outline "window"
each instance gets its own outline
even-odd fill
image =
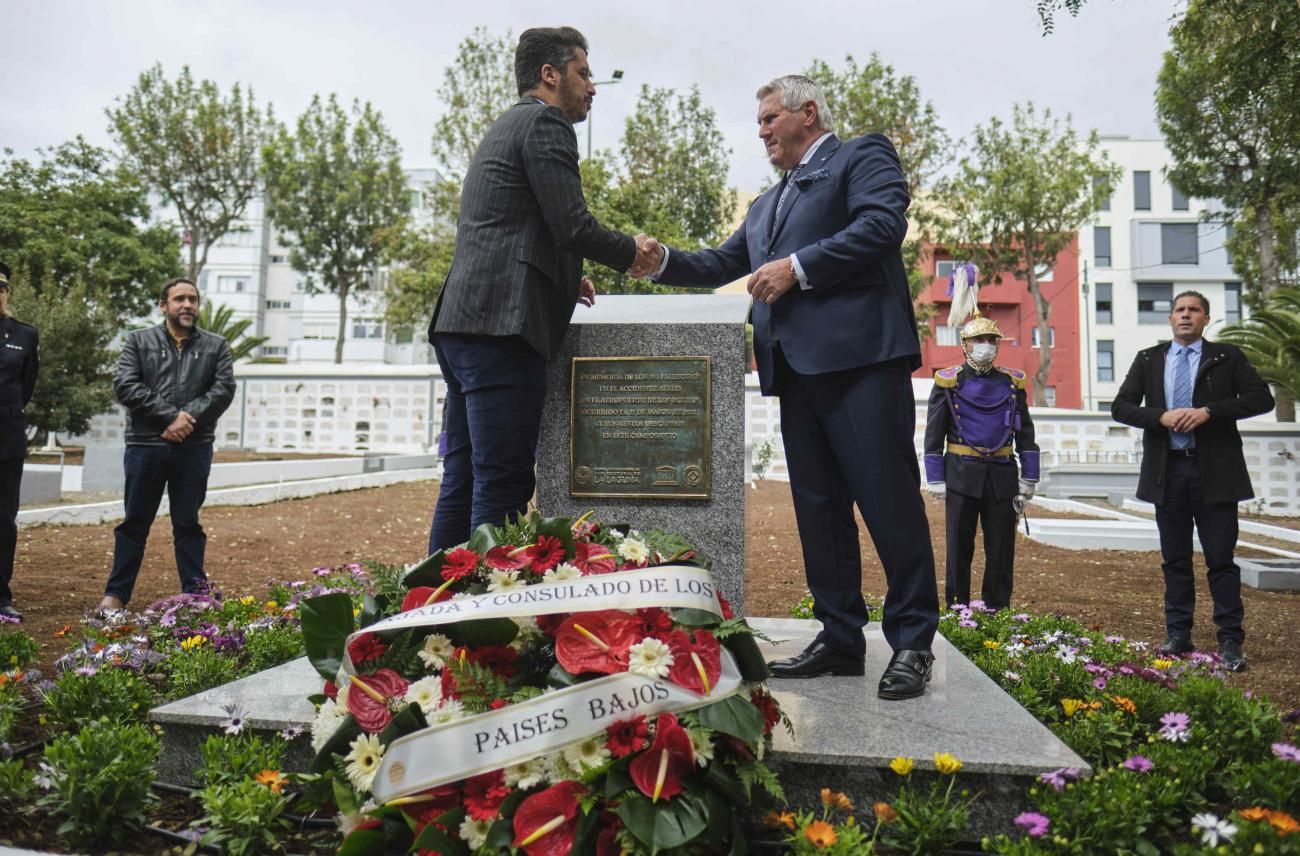
[[[1176,187],[1171,185],[1172,209],[1178,211],[1189,211],[1189,198]]]
[[[1056,388],[1053,386],[1045,386],[1044,390],[1046,403],[1046,406],[1051,407],[1056,407]]]
[[[1135,171],[1133,175],[1134,205],[1135,210],[1144,211],[1151,211],[1151,196],[1150,171]]]
[[[1198,225],[1194,223],[1163,223],[1161,227],[1161,264],[1194,265],[1198,264]]]
[[[1111,227],[1097,226],[1094,229],[1094,263],[1097,268],[1109,268],[1111,264]]]
[[[282,356],[287,356],[288,352],[288,346],[261,346],[259,349],[260,354],[265,357]]]
[[[1234,228],[1233,224],[1229,223],[1224,225],[1224,238],[1223,245],[1227,263],[1230,267],[1234,265],[1231,244],[1234,232]]]
[[[1111,200],[1109,194],[1101,203],[1099,211],[1107,211],[1111,210]],[[1103,184],[1104,179],[1095,175],[1092,180],[1094,192]]]
[[[1111,401],[1098,401],[1096,404],[1096,410],[1106,413],[1109,413],[1111,409],[1112,403]]]
[[[281,264],[286,262],[286,256],[281,254],[273,254],[269,256],[269,263],[274,264]]]
[[[1031,328],[1031,348],[1040,348],[1040,328],[1036,326]],[[1049,327],[1049,331],[1048,335],[1049,341],[1049,349],[1055,348],[1055,331],[1054,327]]]
[[[1138,291],[1138,321],[1142,324],[1166,324],[1172,308],[1173,283],[1139,283],[1137,287]]]
[[[952,273],[957,263],[953,260],[936,260],[935,267],[935,277],[948,278]]]
[[[410,344],[414,342],[414,329],[409,326],[402,326],[393,331],[393,343],[400,345]]]
[[[940,322],[936,327],[935,336],[936,344],[943,346],[956,346],[960,344],[959,336],[957,329],[948,325]]]
[[[247,290],[248,282],[248,277],[230,276],[219,276],[217,279],[217,291],[220,293],[242,293]]]
[[[352,339],[379,339],[383,338],[383,327],[382,322],[377,319],[358,319],[353,323],[352,334]]]
[[[1113,324],[1112,283],[1099,283],[1096,285],[1095,300],[1096,324]]]
[[[1096,344],[1097,348],[1096,362],[1097,370],[1097,380],[1109,382],[1114,380],[1114,340],[1098,340]]]
[[[1224,301],[1223,320],[1229,324],[1241,321],[1241,282],[1226,282],[1224,286]]]
[[[280,300],[268,300],[265,301],[265,308],[269,310],[290,309],[291,305],[290,301]]]
[[[418,190],[411,190],[409,197],[409,206],[411,210],[418,210],[424,207],[423,196],[422,192]]]
[[[312,323],[314,324],[303,324],[303,338],[308,339],[331,340],[335,339],[337,329],[336,325]]]

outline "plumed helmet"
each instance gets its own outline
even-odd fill
[[[992,335],[999,338],[1003,337],[995,322],[990,318],[978,315],[963,326],[960,335],[961,339],[965,340],[980,336]]]

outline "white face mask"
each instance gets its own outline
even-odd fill
[[[973,362],[981,364],[991,363],[996,356],[997,352],[997,346],[989,343],[974,343],[971,348],[970,357]]]

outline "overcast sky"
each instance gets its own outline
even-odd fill
[[[432,166],[429,142],[434,122],[443,109],[434,94],[459,42],[476,26],[516,33],[530,26],[569,24],[583,30],[591,45],[591,63],[598,80],[622,68],[623,83],[599,88],[592,116],[595,147],[614,147],[642,84],[685,90],[695,83],[715,110],[731,151],[731,184],[743,190],[756,188],[769,173],[754,125],[754,89],[773,76],[801,70],[817,57],[838,68],[847,53],[863,61],[875,50],[901,74],[913,75],[954,138],[1025,99],[1073,116],[1076,127],[1136,137],[1157,137],[1152,94],[1176,0],[1090,0],[1078,18],[1059,17],[1054,35],[1041,37],[1033,0],[828,0],[780,4],[766,0],[667,0],[656,3],[528,4],[503,0],[400,2],[396,0],[289,0],[182,2],[154,0],[4,0],[4,46],[0,66],[0,145],[22,156],[82,134],[95,143],[108,145],[104,108],[129,90],[139,73],[159,61],[171,77],[186,63],[196,76],[216,80],[224,89],[236,82],[251,83],[260,102],[272,101],[281,120],[298,116],[316,92],[373,101],[401,143],[406,167]],[[585,151],[586,127],[576,128]]]

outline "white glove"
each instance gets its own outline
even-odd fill
[[[944,482],[927,482],[926,489],[929,493],[935,496],[943,496],[946,490],[946,486]]]
[[[1036,483],[1023,480],[1019,480],[1019,494],[1027,500],[1031,499],[1035,496]]]

